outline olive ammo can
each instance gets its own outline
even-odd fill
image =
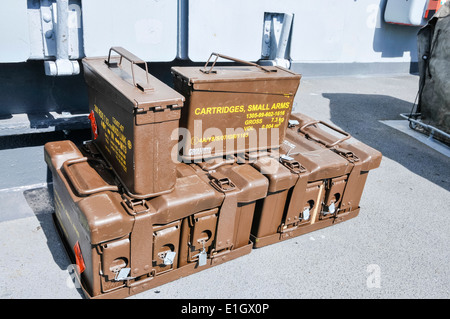
[[[180,143],[181,157],[183,161],[188,161],[251,151],[264,150],[279,147],[284,138],[287,122],[292,110],[294,98],[300,83],[301,76],[289,70],[275,66],[263,66],[219,54],[213,53],[216,57],[212,65],[208,68],[209,60],[203,68],[195,67],[171,67],[174,81],[174,88],[185,96],[186,100],[180,121],[180,128],[184,129]],[[214,66],[219,56],[246,65],[240,66]]]
[[[184,97],[171,88],[148,73],[146,63],[128,51],[120,47],[111,47],[108,57],[92,58],[83,58],[84,74],[88,89],[91,125],[94,143],[119,178],[129,195],[135,198],[146,198],[170,192],[175,185],[176,175],[175,169],[177,157],[173,160],[170,152],[176,147],[177,140],[171,138],[172,133],[177,136],[180,114],[180,110],[183,105]],[[121,57],[111,56],[111,51],[118,53]],[[145,64],[145,70],[136,65]]]

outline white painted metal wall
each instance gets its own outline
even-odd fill
[[[86,56],[101,56],[106,54],[111,46],[123,46],[143,60],[157,62],[175,60],[177,53],[177,0],[154,1],[144,0],[123,1],[99,0],[82,0],[84,48]]]
[[[417,61],[415,54],[415,37],[418,29],[414,27],[386,25],[382,16],[386,2],[377,0],[335,0],[309,1],[281,0],[277,1],[263,0],[244,1],[240,0],[195,0],[189,2],[189,57],[194,61],[203,61],[211,51],[216,51],[250,60],[258,60],[261,56],[264,12],[280,12],[294,15],[291,39],[290,57],[293,61],[304,62],[393,62],[404,62]],[[397,44],[391,49],[396,52],[390,53],[388,46],[383,46],[383,42]]]
[[[0,62],[22,62],[27,60],[30,56],[30,37],[28,28],[27,5],[27,1],[9,1],[1,0],[0,21]]]
[[[387,24],[384,20],[384,12],[388,0],[324,0],[320,1],[300,0],[137,0],[131,1],[111,0],[69,0],[70,59],[78,59],[84,56],[95,56],[106,55],[109,47],[116,45],[123,46],[145,60],[153,62],[173,61],[177,56],[197,62],[206,61],[212,51],[248,60],[255,61],[261,59],[264,39],[264,13],[283,13],[292,15],[292,27],[290,31],[290,59],[295,63],[336,63],[407,62],[416,61],[416,36],[419,27]],[[21,62],[31,59],[53,59],[56,55],[54,45],[57,22],[55,15],[46,16],[46,11],[55,11],[56,0],[2,0],[2,9],[0,13],[0,62]]]

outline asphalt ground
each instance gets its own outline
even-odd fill
[[[410,112],[416,97],[419,76],[409,74],[365,77],[329,77],[303,78],[295,102],[295,110],[311,117],[331,123],[350,133],[356,139],[382,152],[383,159],[380,167],[370,172],[364,189],[359,217],[269,246],[253,250],[249,254],[133,296],[128,299],[394,299],[447,299],[450,295],[450,246],[450,158],[412,137],[382,122],[402,119],[398,114]],[[51,182],[43,156],[43,146],[47,141],[69,139],[79,143],[90,138],[89,132],[81,130],[65,135],[61,132],[0,137],[0,299],[83,299],[82,291],[73,285],[70,273],[70,262],[65,253],[52,221],[53,201],[49,186]]]

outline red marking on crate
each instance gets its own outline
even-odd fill
[[[75,255],[76,261],[79,271],[80,274],[84,271],[86,267],[83,259],[80,247],[79,242],[77,241],[73,248]]]
[[[91,123],[91,127],[94,135],[94,139],[96,139],[98,136],[98,130],[95,118],[94,111],[91,111],[91,112],[88,117],[90,119]]]

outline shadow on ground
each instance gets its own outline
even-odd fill
[[[380,122],[380,120],[401,120],[400,113],[409,113],[413,107],[412,103],[386,95],[364,94],[323,93],[322,96],[329,99],[331,121],[362,142],[380,151],[383,155],[397,162],[409,170],[450,191],[450,162],[447,157],[411,137]]]
[[[54,209],[53,198],[53,190],[50,184],[49,187],[43,187],[26,190],[23,193],[28,205],[34,212],[47,241],[47,245],[55,263],[62,270],[67,270],[69,275],[76,286],[79,284],[75,282],[75,277],[73,274],[73,268],[72,263],[68,257],[55,225],[53,218]],[[78,293],[83,297],[85,297],[81,288],[77,288]]]
[[[35,133],[16,135],[0,136],[0,150],[14,149],[19,148],[38,146],[44,146],[46,142],[65,140],[69,140],[73,141],[76,145],[81,145],[83,141],[91,139],[91,130],[89,129],[71,130],[67,135],[62,131],[49,132],[43,133]]]

